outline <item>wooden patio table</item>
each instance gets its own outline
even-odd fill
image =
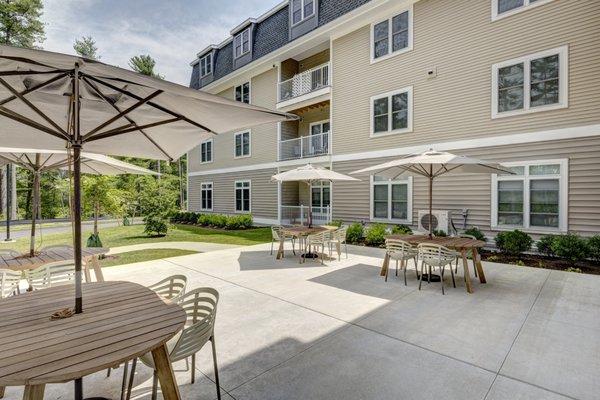
[[[296,226],[292,227],[282,227],[280,231],[280,242],[278,251],[275,259],[279,259],[283,257],[285,237],[292,236],[298,238],[299,246],[299,263],[303,263],[302,250],[302,244],[305,237],[309,235],[319,233],[328,230],[332,230],[337,229],[337,227],[327,226],[315,226],[311,227],[305,226]]]
[[[7,254],[0,254],[0,269],[4,268],[18,271],[35,269],[51,262],[72,260],[74,257],[73,251],[65,249],[50,249],[38,253],[33,257],[29,257],[28,254],[23,254],[17,257],[14,257]],[[104,280],[103,274],[98,260],[99,256],[108,253],[110,249],[106,248],[82,248],[82,257],[88,260],[88,264],[94,272],[96,281],[103,282]],[[90,269],[86,267],[84,270],[85,277],[87,282],[91,282]]]
[[[402,240],[407,242],[414,246],[423,243],[431,243],[440,245],[461,253],[463,263],[466,285],[466,289],[468,293],[472,293],[467,256],[467,252],[471,251],[474,265],[478,273],[480,283],[486,283],[486,279],[478,253],[478,249],[484,247],[486,243],[483,241],[467,238],[451,237],[435,237],[431,238],[427,235],[393,235],[385,235],[385,239],[393,239]],[[385,276],[386,272],[389,267],[389,255],[386,253],[380,274],[381,276]]]
[[[181,399],[169,358],[166,344],[184,325],[187,315],[179,305],[166,302],[150,289],[130,282],[113,281],[88,283],[83,284],[83,312],[64,319],[51,320],[50,316],[57,311],[74,306],[74,285],[64,285],[18,295],[0,301],[0,398],[6,386],[25,386],[23,400],[43,400],[45,385],[49,383],[64,383],[109,368],[152,351],[164,398],[170,400]]]

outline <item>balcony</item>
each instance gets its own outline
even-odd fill
[[[309,207],[304,205],[296,206],[288,206],[280,205],[280,212],[281,218],[280,223],[284,225],[308,225],[309,211]],[[323,225],[332,220],[332,211],[330,206],[324,207],[312,207],[312,225]]]
[[[283,140],[279,142],[280,147],[279,158],[280,161],[320,156],[329,154],[329,144],[330,132],[324,132],[324,133],[307,136],[303,136],[295,139]]]
[[[329,62],[306,71],[296,74],[293,78],[279,83],[278,88],[278,102],[284,105],[278,104],[278,108],[283,106],[292,104],[314,97],[329,93],[330,71],[330,64]]]

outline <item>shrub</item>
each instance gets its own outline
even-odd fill
[[[476,227],[472,227],[472,228],[467,229],[464,233],[475,237],[477,240],[486,241],[486,238],[484,234]]]
[[[584,259],[587,254],[587,244],[585,239],[574,233],[566,233],[568,234],[556,236],[552,244],[552,251],[556,256],[568,259],[575,262]]]
[[[494,255],[493,255],[486,257],[486,261],[494,262],[498,260],[498,256]]]
[[[198,218],[196,222],[198,225],[205,226],[209,226],[210,224],[211,218],[211,214],[201,214]]]
[[[413,233],[411,228],[410,227],[406,225],[400,224],[401,225],[396,225],[392,227],[392,234],[411,234]]]
[[[556,237],[555,235],[545,235],[540,238],[536,245],[537,249],[538,252],[547,256],[553,256],[554,254],[552,247]]]
[[[186,213],[184,218],[187,223],[192,223],[192,224],[197,222],[198,216],[196,213],[192,212],[188,212]]]
[[[496,247],[502,252],[509,255],[518,255],[523,252],[529,251],[533,243],[533,239],[526,233],[518,230],[506,232],[501,232],[496,235],[495,239]]]
[[[343,223],[343,221],[341,220],[334,220],[329,222],[325,225],[334,226],[335,226],[339,228],[342,227]]]
[[[567,272],[583,273],[581,272],[583,271],[579,268],[571,267],[569,267],[564,270]]]
[[[587,240],[587,244],[588,256],[592,259],[596,261],[600,261],[600,235],[594,235],[596,236],[591,237]]]
[[[226,223],[225,228],[229,230],[240,230],[247,229],[251,227],[253,222],[252,217],[249,213],[248,215],[244,215],[232,216],[226,217]]]
[[[351,243],[355,243],[360,241],[363,237],[364,229],[362,224],[358,222],[356,222],[349,226],[347,232],[346,236],[346,240]]]
[[[387,233],[387,227],[382,224],[377,223],[368,227],[365,233],[365,242],[370,245],[380,245],[385,243],[385,236]]]
[[[212,214],[210,220],[210,225],[214,227],[221,228],[223,228],[227,226],[227,216],[219,214]]]
[[[439,237],[447,237],[447,233],[443,230],[433,230],[432,233],[434,236]]]
[[[168,223],[168,219],[166,214],[159,213],[147,214],[144,219],[145,225],[144,232],[148,235],[157,235],[155,236],[165,235],[168,231],[169,224]]]

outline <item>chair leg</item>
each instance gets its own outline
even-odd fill
[[[122,381],[121,392],[120,400],[124,400],[125,399],[126,387],[127,383],[128,369],[129,363],[127,360],[124,364],[123,375]]]
[[[421,290],[421,287],[423,279],[424,269],[424,264],[422,260],[421,263],[421,272],[419,280],[419,288],[417,289]]]
[[[429,283],[431,282],[432,268],[431,266],[428,266],[428,278],[427,282]]]
[[[106,377],[109,378],[111,375],[111,369],[113,368],[109,368],[107,369],[107,373]]]
[[[128,385],[126,400],[130,400],[134,379],[137,362],[137,358],[133,359]]]
[[[450,270],[452,279],[453,287],[456,288],[455,278],[454,273],[452,269],[452,265],[450,263]]]
[[[272,239],[271,244],[271,249],[270,254],[273,255],[273,252],[274,242]]]
[[[324,247],[324,242],[321,247],[321,264],[324,265],[324,258],[325,254]]]
[[[213,359],[214,367],[215,381],[217,392],[217,400],[221,400],[220,387],[217,362],[216,349],[214,335],[211,340],[212,346]]]
[[[441,266],[443,267],[440,267],[440,280],[442,288],[442,292],[443,296],[445,294],[444,287],[444,282],[443,277],[444,279],[444,274],[445,266]]]
[[[348,253],[347,244],[348,243],[344,242],[346,257],[347,259],[348,257]]]
[[[195,374],[196,358],[196,354],[193,354],[191,357],[191,383],[194,384],[195,382]]]
[[[397,258],[396,261],[396,270],[395,275],[398,276],[398,266],[399,262]]]
[[[151,399],[153,400],[157,400],[158,381],[158,374],[155,368],[153,375],[152,398],[151,396]]]
[[[389,258],[388,261],[388,265],[386,269],[385,280],[386,283],[388,279],[389,267]],[[387,258],[387,253],[386,256]]]
[[[455,269],[455,273],[459,272],[458,271],[458,268],[459,258],[457,255],[455,262],[456,262]]]
[[[404,277],[405,286],[407,286],[407,280],[406,276],[407,270],[408,260],[404,260],[402,261],[403,265],[403,269]]]
[[[295,240],[292,236],[291,242],[292,240],[292,247],[294,257],[296,255],[295,250]]]

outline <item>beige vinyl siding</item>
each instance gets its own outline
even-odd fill
[[[288,206],[299,206],[299,188],[300,182],[281,182],[281,205]]]
[[[585,235],[600,234],[600,136],[591,139],[574,139],[536,143],[514,146],[502,146],[452,151],[456,154],[461,154],[498,162],[533,161],[565,158],[569,160],[568,229]],[[433,194],[433,209],[453,211],[453,219],[458,229],[462,228],[461,209],[468,209],[467,227],[477,226],[492,238],[497,232],[490,229],[491,215],[491,179],[490,175],[458,174],[439,177],[434,183]],[[352,183],[333,183],[333,218],[348,221],[369,220],[370,185],[369,176],[359,176],[362,182]],[[413,180],[413,227],[416,227],[418,211],[428,208],[428,179],[416,177]],[[393,157],[333,163],[333,169],[338,172],[346,173],[394,159]]]
[[[228,214],[236,214],[235,207],[235,181],[251,180],[251,212],[254,217],[261,218],[277,219],[278,214],[277,197],[277,184],[270,182],[270,177],[273,175],[274,171],[270,169],[261,170],[212,175],[190,176],[188,190],[189,202],[188,207],[190,211],[197,212],[201,212],[200,207],[200,184],[203,182],[213,182],[213,213]]]
[[[248,165],[269,162],[275,162],[277,158],[277,123],[256,126],[251,128],[251,157],[234,158],[234,141],[235,133],[244,131],[229,132],[214,136],[213,141],[213,162],[208,164],[201,164],[199,146],[188,152],[189,172]],[[252,78],[251,83],[251,104],[259,106],[274,109],[276,102],[277,71],[276,68]],[[217,95],[233,99],[234,88],[230,87]]]
[[[600,122],[600,81],[597,70],[600,60],[600,8],[596,0],[567,1],[558,0],[491,23],[491,0],[424,0],[414,4],[414,50],[370,64],[370,24],[336,40],[332,43],[333,84],[332,99],[335,130],[344,134],[335,136],[333,145],[337,154],[363,151],[367,148],[373,150],[474,138],[586,125]],[[568,46],[569,75],[568,108],[495,119],[491,119],[491,80],[493,64],[561,46]],[[414,87],[413,132],[370,139],[370,97],[410,86]],[[437,67],[437,78],[427,79],[426,70]]]
[[[324,64],[328,62],[330,58],[330,53],[329,48],[302,60],[298,61],[298,72],[306,71],[318,66]]]
[[[285,140],[294,139],[298,137],[299,127],[299,121],[286,121],[281,123],[281,140]]]
[[[301,119],[299,123],[299,136],[306,136],[310,135],[310,125],[315,122],[325,121],[330,119],[330,108],[328,104],[326,106],[317,108],[301,114]]]

